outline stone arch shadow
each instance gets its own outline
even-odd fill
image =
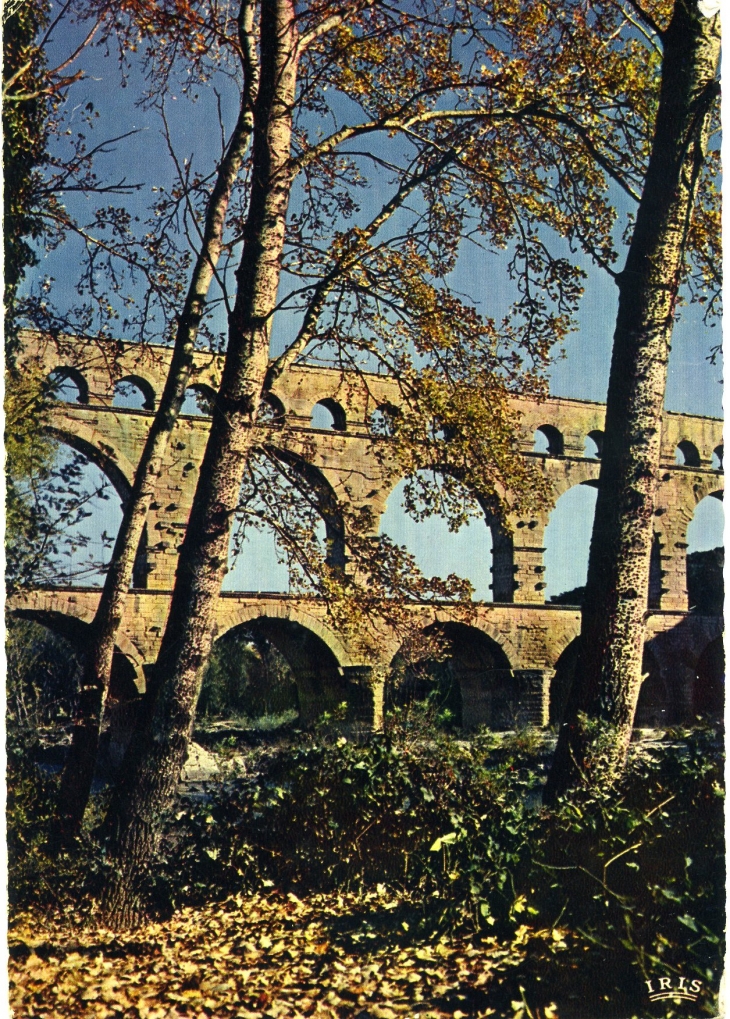
[[[332,711],[344,702],[352,704],[354,694],[337,651],[343,657],[348,657],[341,644],[331,632],[305,613],[293,611],[284,615],[268,614],[265,607],[255,607],[237,614],[234,622],[224,628],[219,626],[217,639],[236,630],[249,632],[266,640],[280,652],[291,669],[297,689],[301,724],[311,724],[326,711]]]
[[[530,721],[531,704],[526,693],[523,672],[514,669],[501,643],[477,625],[448,621],[438,621],[423,627],[424,634],[437,636],[443,643],[437,659],[427,655],[414,661],[406,661],[399,650],[394,657],[386,687],[386,705],[391,708],[424,698],[436,682],[443,690],[443,701],[452,713],[456,724],[466,731],[485,726],[498,732],[513,729]]]
[[[118,633],[115,646],[109,695],[111,699],[121,702],[133,701],[144,692],[146,685],[138,653],[129,639],[122,633]],[[91,620],[58,611],[46,609],[17,608],[11,610],[11,615],[17,618],[30,620],[65,638],[82,656],[88,637],[88,630]]]

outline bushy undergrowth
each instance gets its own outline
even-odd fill
[[[531,960],[533,981],[540,975],[548,999],[591,996],[596,1014],[629,1015],[633,1003],[648,996],[643,980],[661,977],[699,979],[704,989],[717,988],[722,960],[724,908],[722,743],[713,731],[678,732],[663,742],[639,744],[621,784],[605,791],[577,790],[551,810],[538,808],[542,742],[536,734],[501,740],[488,734],[465,743],[438,732],[418,743],[379,736],[363,746],[345,739],[310,739],[272,756],[259,774],[227,778],[209,800],[181,808],[166,837],[167,866],[160,872],[157,894],[195,900],[262,883],[300,895],[313,890],[386,888],[391,896],[409,904],[422,932],[459,926],[508,937],[522,924],[552,930],[563,959]]]
[[[550,811],[539,807],[539,786],[546,756],[543,738],[533,733],[503,739],[487,733],[464,742],[442,732],[378,736],[361,745],[342,736],[311,735],[267,754],[249,775],[227,774],[203,797],[181,799],[166,828],[151,895],[158,908],[205,901],[248,889],[273,888],[285,892],[381,890],[385,900],[400,903],[398,937],[424,937],[456,928],[508,938],[522,925],[552,931],[551,951],[529,957],[512,983],[523,981],[535,1008],[561,1001],[560,1016],[628,1016],[644,1000],[647,1014],[678,1015],[665,1000],[656,1014],[650,1010],[645,979],[700,980],[703,990],[693,1014],[712,1015],[723,953],[724,860],[721,738],[708,729],[673,733],[668,740],[638,744],[622,782],[609,790],[577,790]],[[43,849],[34,832],[28,775],[9,795],[11,882],[18,906],[32,894]],[[85,866],[67,860],[65,885],[94,881],[93,844],[87,841]],[[41,879],[52,884],[48,866]]]
[[[40,769],[36,762],[40,754],[40,745],[36,735],[9,727],[6,741],[7,761],[6,786],[6,830],[8,861],[8,897],[11,915],[30,909],[58,912],[78,912],[80,906],[87,914],[91,907],[90,899],[96,891],[102,875],[102,857],[97,843],[89,831],[99,819],[106,796],[95,796],[87,814],[87,823],[76,846],[72,850],[54,854],[49,853],[47,841],[58,793],[58,777]]]

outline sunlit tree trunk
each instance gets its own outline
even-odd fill
[[[77,715],[74,726],[71,747],[62,776],[58,811],[51,836],[51,844],[56,845],[73,837],[78,833],[89,797],[98,752],[100,725],[109,685],[116,637],[121,624],[136,557],[166,450],[191,378],[196,339],[221,252],[227,210],[234,184],[243,164],[253,128],[253,103],[257,80],[256,61],[251,51],[251,38],[254,4],[243,2],[239,18],[240,34],[244,59],[244,84],[238,121],[221,162],[207,208],[201,246],[194,268],[185,303],[179,318],[171,363],[164,389],[137,468],[131,495],[126,506],[86,648]]]
[[[296,33],[293,6],[288,0],[262,0],[260,30],[260,81],[254,109],[251,194],[241,263],[237,271],[237,297],[229,322],[229,341],[224,370],[190,519],[181,551],[171,608],[155,670],[155,697],[143,725],[137,729],[124,761],[122,775],[109,811],[107,827],[113,870],[105,891],[103,904],[107,921],[117,926],[133,924],[140,913],[140,888],[155,847],[160,816],[172,802],[191,733],[201,677],[212,644],[216,604],[227,565],[230,528],[238,504],[241,481],[253,439],[253,427],[268,366],[270,320],[275,307],[292,173],[290,163],[291,117],[296,81]]]
[[[590,722],[604,723],[602,779],[610,781],[625,764],[640,689],[655,495],[660,459],[661,422],[670,342],[688,232],[706,145],[710,113],[718,93],[716,77],[720,46],[719,16],[704,17],[694,0],[677,0],[670,24],[662,34],[663,52],[661,91],[651,155],[625,268],[619,278],[619,303],[608,390],[603,450],[582,620],[579,657],[546,791],[548,802],[561,791],[594,776],[588,765],[597,746]]]

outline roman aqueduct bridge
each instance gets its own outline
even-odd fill
[[[581,624],[579,607],[544,603],[544,533],[552,507],[527,515],[506,514],[506,526],[484,516],[493,536],[492,601],[477,605],[468,625],[456,622],[448,605],[413,607],[420,626],[439,624],[452,642],[454,671],[460,679],[464,725],[500,724],[507,703],[514,718],[545,725],[551,717],[551,684],[569,658]],[[688,526],[699,502],[708,495],[722,498],[722,421],[711,418],[666,412],[662,421],[662,470],[654,521],[655,541],[654,578],[647,618],[647,680],[642,691],[641,724],[680,721],[717,694],[705,688],[720,683],[716,674],[722,627],[721,618],[688,611],[686,550]],[[25,334],[20,362],[75,384],[77,402],[56,402],[50,414],[50,432],[89,458],[106,474],[124,504],[129,494],[137,459],[168,369],[170,348],[107,341],[48,340]],[[274,443],[315,484],[355,507],[368,507],[376,524],[401,476],[377,454],[367,426],[377,408],[399,405],[398,386],[386,377],[300,365],[277,383],[270,409],[276,428]],[[384,639],[379,661],[364,661],[329,621],[324,606],[315,600],[262,591],[222,593],[218,603],[217,636],[239,625],[255,629],[273,642],[289,661],[297,681],[303,714],[315,714],[335,697],[357,703],[362,718],[377,721],[382,701],[382,678],[398,649],[397,639]],[[144,690],[146,666],[154,662],[165,623],[180,544],[186,526],[209,427],[208,417],[182,414],[170,444],[148,520],[147,531],[118,643],[117,696],[126,687]],[[522,455],[534,458],[552,485],[555,500],[575,485],[595,485],[601,460],[585,454],[587,438],[600,453],[605,407],[599,403],[553,398],[540,403],[519,400]],[[80,640],[97,604],[98,588],[58,587],[13,595],[8,609]],[[219,384],[222,356],[200,352],[191,389],[211,397]],[[134,384],[142,395],[141,409],[113,407],[114,391],[121,381]],[[331,429],[312,428],[312,410],[318,403],[331,413]],[[536,432],[541,434],[546,452],[534,452]]]

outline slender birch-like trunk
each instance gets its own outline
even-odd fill
[[[704,17],[695,0],[676,0],[671,22],[662,34],[663,52],[661,91],[650,160],[625,267],[619,278],[619,300],[607,399],[604,441],[584,603],[579,658],[545,794],[548,802],[567,788],[593,777],[586,765],[596,748],[590,729],[591,720],[608,726],[609,740],[604,739],[603,780],[610,780],[621,772],[626,760],[640,688],[655,494],[659,469],[661,426],[671,336],[687,237],[705,152],[711,111],[719,91],[716,77],[720,48],[719,16]]]
[[[244,0],[239,13],[239,33],[244,59],[244,83],[238,120],[221,162],[207,208],[202,239],[185,302],[179,318],[171,363],[164,389],[137,467],[131,495],[126,506],[95,616],[91,624],[70,751],[62,775],[58,811],[51,836],[52,846],[67,841],[78,834],[88,800],[97,758],[101,719],[109,686],[116,636],[122,620],[136,557],[164,456],[191,378],[197,334],[221,252],[227,211],[233,187],[243,164],[253,128],[253,107],[258,75],[252,40],[254,3]]]
[[[216,605],[227,562],[230,529],[238,501],[243,474],[253,439],[253,428],[268,367],[270,322],[275,307],[292,175],[290,153],[297,66],[297,39],[292,0],[262,0],[260,20],[260,80],[254,108],[251,193],[241,262],[237,272],[237,297],[229,322],[229,344],[194,502],[180,556],[170,612],[155,670],[155,696],[142,725],[136,730],[124,761],[122,774],[106,821],[113,870],[104,892],[103,907],[108,922],[117,927],[135,923],[141,912],[140,889],[156,845],[160,817],[172,803],[192,728],[202,672],[212,646]]]

